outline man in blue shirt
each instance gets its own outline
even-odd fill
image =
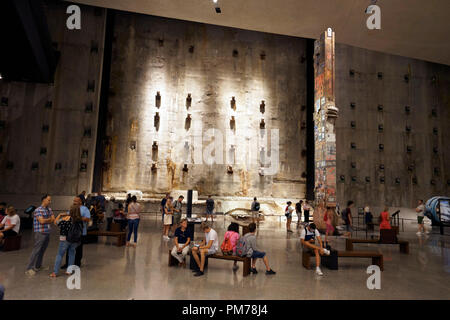
[[[81,267],[81,262],[83,254],[83,245],[86,241],[87,233],[87,225],[89,222],[91,217],[89,209],[86,206],[82,205],[82,201],[80,197],[78,196],[76,197],[75,197],[73,201],[73,205],[78,206],[80,206],[80,210],[81,216],[83,223],[83,229],[82,233],[81,242],[79,246],[78,245],[76,249],[75,260],[75,264],[79,267]],[[62,269],[67,269],[68,265],[68,253],[67,251],[66,258],[66,263],[65,265],[60,268]]]

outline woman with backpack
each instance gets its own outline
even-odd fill
[[[238,224],[233,222],[229,225],[228,230],[225,234],[224,236],[224,240],[221,246],[221,248],[223,255],[236,255],[236,246],[240,237],[239,232],[239,226]],[[234,261],[233,267],[233,271],[237,271],[238,269],[237,261]]]
[[[62,259],[67,250],[69,254],[69,266],[74,265],[75,259],[75,251],[76,247],[80,244],[83,228],[82,220],[81,216],[80,207],[73,205],[70,209],[69,213],[62,213],[58,215],[54,222],[60,229],[60,241],[58,251],[56,258],[53,273],[49,276],[53,278],[57,277],[61,264]],[[71,274],[66,272],[67,276]]]
[[[138,225],[139,227],[140,217],[140,213],[142,209],[139,203],[137,203],[137,198],[136,196],[132,196],[130,204],[128,206],[127,221],[128,219],[128,233],[126,247],[130,246],[130,242],[132,233],[134,233],[134,240],[133,247],[136,247],[137,243]]]

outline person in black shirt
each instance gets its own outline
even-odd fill
[[[297,229],[299,229],[301,223],[302,213],[302,208],[303,200],[298,200],[300,201],[296,203],[295,208],[297,216],[298,216]]]
[[[82,205],[85,205],[86,201],[85,194],[86,196],[86,191],[81,191],[83,192],[79,195],[78,196],[81,200],[82,201]]]
[[[206,201],[206,221],[208,221],[208,217],[210,216],[211,218],[211,222],[213,222],[213,217],[214,205],[214,201],[211,197],[211,195],[208,195],[208,199]]]
[[[171,252],[171,255],[176,258],[179,262],[179,266],[186,267],[185,258],[189,251],[189,245],[191,240],[191,236],[187,229],[187,219],[182,219],[180,222],[180,226],[175,230],[174,237],[174,242],[175,244]]]

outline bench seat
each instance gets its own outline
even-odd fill
[[[126,239],[126,233],[124,232],[103,231],[98,230],[100,231],[88,231],[88,235],[99,236],[113,237],[117,237],[117,241],[116,245],[120,247],[121,246],[125,245]]]
[[[338,257],[347,258],[345,257],[356,258],[372,258],[372,264],[379,266],[381,271],[385,270],[384,269],[383,256],[381,253],[373,251],[338,251]],[[310,269],[311,265],[310,261],[313,256],[314,258],[314,253],[307,250],[303,250],[302,255],[302,264],[306,269]]]
[[[384,242],[379,239],[357,239],[347,238],[346,241],[346,250],[349,251],[353,251],[353,244],[356,243],[363,243],[384,244],[394,244],[399,245],[399,248],[401,253],[409,254],[409,241],[399,240],[395,242]]]

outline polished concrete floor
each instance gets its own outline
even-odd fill
[[[400,254],[397,245],[355,245],[356,250],[380,250],[384,255],[385,271],[381,273],[381,290],[368,290],[366,283],[369,276],[366,271],[371,259],[344,258],[339,260],[339,270],[329,270],[323,267],[324,276],[318,278],[313,271],[304,269],[301,264],[299,233],[286,234],[284,222],[274,218],[261,224],[258,236],[259,246],[267,251],[270,264],[278,274],[266,277],[262,261],[257,263],[258,274],[243,278],[241,268],[233,274],[231,261],[211,260],[205,276],[194,278],[189,268],[168,267],[168,249],[172,247],[172,241],[163,241],[160,234],[161,219],[153,217],[141,222],[137,248],[116,247],[113,241],[101,237],[99,243],[84,245],[84,265],[81,269],[81,290],[69,290],[66,286],[66,275],[50,280],[48,271],[41,271],[33,277],[26,276],[24,272],[31,251],[32,239],[31,231],[25,231],[20,251],[0,252],[0,281],[6,288],[5,299],[281,299],[450,299],[450,235],[441,236],[436,228],[428,237],[416,237],[414,224],[407,225],[399,237],[410,241],[410,255]],[[44,258],[44,266],[53,266],[58,242],[58,236],[55,229]],[[228,222],[219,217],[214,226],[222,239],[224,232],[224,227]],[[333,238],[332,243],[335,248],[344,250],[345,244],[343,238]],[[360,231],[359,237],[366,235]],[[196,236],[200,236],[200,232],[196,231]]]

